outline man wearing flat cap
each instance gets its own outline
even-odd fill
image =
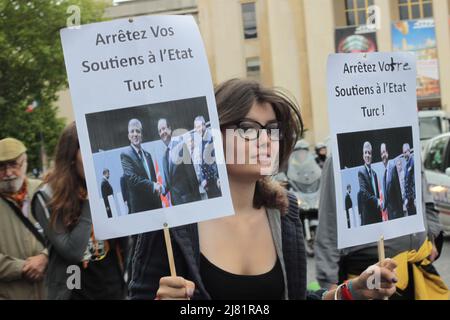
[[[0,139],[0,299],[45,299],[45,293],[43,281],[48,262],[48,254],[39,225],[30,212],[30,203],[33,194],[39,185],[40,181],[26,178],[27,160],[26,148],[21,141],[11,138]]]

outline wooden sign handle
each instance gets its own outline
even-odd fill
[[[381,262],[385,260],[385,256],[384,241],[384,236],[381,236],[378,242],[378,258],[381,268]],[[384,300],[388,300],[388,297],[384,297]]]
[[[162,230],[164,230],[164,234],[167,252],[169,262],[170,272],[170,273],[172,277],[176,277],[176,271],[173,253],[171,239],[170,235],[169,228],[166,227]]]
[[[384,240],[384,236],[381,236],[378,242],[378,259],[380,263],[384,260],[385,260]]]

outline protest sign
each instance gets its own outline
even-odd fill
[[[382,237],[389,239],[417,232],[424,231],[421,188],[421,169],[416,92],[416,57],[410,53],[330,54],[328,61],[328,87],[329,113],[336,194],[338,237],[338,247],[343,248],[377,241]]]
[[[94,229],[97,239],[106,239],[192,223],[233,214],[233,210],[227,178],[213,88],[207,60],[199,30],[193,18],[189,16],[149,16],[98,23],[63,29],[61,35],[67,72],[84,166]]]

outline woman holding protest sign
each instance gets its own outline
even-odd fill
[[[234,79],[226,82],[217,87],[215,92],[224,146],[233,146],[232,159],[227,159],[227,169],[235,215],[171,229],[174,258],[178,276],[169,276],[169,265],[162,231],[146,233],[139,236],[133,261],[133,273],[130,285],[131,299],[138,299],[306,299],[306,257],[301,224],[298,213],[297,200],[282,187],[270,179],[275,167],[286,162],[303,130],[302,119],[295,104],[280,92],[262,87],[258,82]],[[381,299],[394,293],[396,278],[394,271],[395,263],[387,258],[378,269],[382,286],[376,290],[369,290],[366,285],[370,276],[375,272],[374,268],[364,272],[360,276],[329,291],[323,291],[313,296],[318,299]],[[245,163],[236,163],[235,158],[245,154]]]
[[[41,226],[48,241],[49,253],[49,261],[46,282],[48,293],[48,299],[69,299],[73,300],[88,299],[123,299],[125,295],[122,273],[121,247],[118,240],[108,241],[96,240],[93,231],[84,172],[75,122],[71,122],[65,129],[61,135],[56,149],[54,169],[45,178],[45,183],[34,197],[32,202],[33,214]]]

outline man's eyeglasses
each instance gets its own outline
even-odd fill
[[[254,140],[258,139],[262,130],[266,130],[269,139],[273,141],[277,141],[281,140],[283,136],[282,132],[280,128],[280,124],[278,121],[274,121],[268,122],[265,126],[258,122],[254,120],[250,119],[242,119],[236,124],[232,125],[224,126],[225,129],[232,129],[238,132],[240,137],[246,140]]]
[[[24,158],[20,161],[12,161],[4,162],[0,163],[0,171],[1,173],[5,173],[8,167],[12,169],[12,170],[16,170],[21,169],[25,161],[25,158]]]

